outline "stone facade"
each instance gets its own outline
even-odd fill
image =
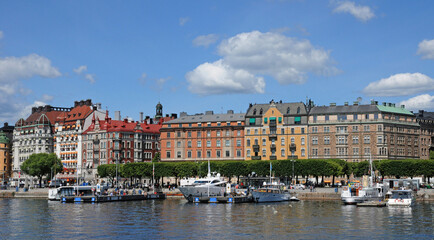
[[[373,160],[386,159],[396,159],[419,158],[419,127],[415,115],[405,109],[404,106],[397,107],[393,104],[384,103],[378,106],[378,102],[373,101],[370,105],[360,105],[356,102],[352,105],[337,106],[334,103],[329,106],[320,106],[312,108],[309,115],[309,158],[336,158],[343,159],[347,161],[356,162],[368,160],[371,156]]]
[[[418,122],[421,128],[420,131],[420,149],[419,151],[421,160],[422,159],[429,159],[430,157],[430,152],[434,150],[434,112],[428,112],[421,110],[416,114],[417,123]]]

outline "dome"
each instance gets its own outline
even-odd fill
[[[51,124],[50,123],[50,122],[48,118],[45,114],[42,114],[36,122],[36,124],[47,125]]]
[[[159,101],[158,104],[157,103],[156,108],[162,108],[163,107],[161,103]]]
[[[2,132],[0,132],[0,143],[3,144],[9,144],[10,142],[9,138],[7,138],[6,134]]]

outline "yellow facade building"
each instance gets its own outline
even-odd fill
[[[304,159],[308,158],[307,126],[308,112],[305,104],[301,102],[297,103],[285,103],[272,101],[268,104],[251,104],[246,114],[245,133],[245,152],[246,160],[271,160],[294,159]]]

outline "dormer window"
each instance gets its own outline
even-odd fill
[[[287,110],[287,114],[290,114],[290,107],[288,107]]]
[[[263,109],[261,107],[260,111],[260,115],[264,114],[263,113]]]
[[[300,107],[298,107],[297,110],[297,114],[301,113],[300,112]]]
[[[256,113],[256,108],[255,110],[254,108],[253,115],[256,115],[257,111]]]

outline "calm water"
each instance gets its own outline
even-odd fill
[[[148,201],[93,204],[64,204],[32,199],[0,199],[0,239],[92,239],[96,238],[149,239],[254,239],[262,238],[269,239],[363,239],[434,239],[433,224],[434,203],[417,203],[413,208],[358,208],[354,206],[343,206],[338,202],[306,201],[290,203],[289,202],[268,204],[191,204],[182,199],[171,199],[160,201]]]

